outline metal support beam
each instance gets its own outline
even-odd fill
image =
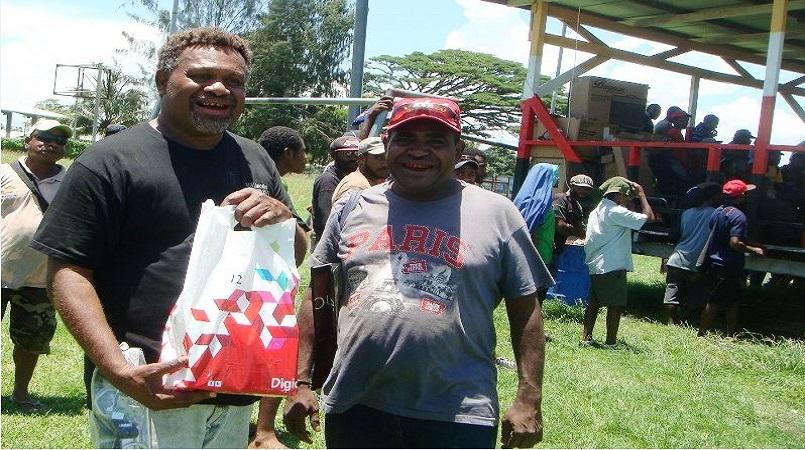
[[[753,175],[764,175],[767,169],[768,149],[774,113],[775,105],[784,40],[788,0],[774,0],[770,28],[766,65],[766,73],[764,81],[758,132],[755,143],[756,147],[754,154],[752,171]]]
[[[657,59],[653,57],[609,47],[604,47],[586,42],[578,41],[550,34],[546,34],[543,39],[546,44],[576,48],[581,51],[624,61],[666,70],[706,79],[756,88],[762,88],[763,84],[760,80],[749,80],[739,76],[714,71],[670,61]],[[796,95],[805,96],[805,89],[780,84],[779,91]]]
[[[524,86],[523,95],[523,99],[527,99],[533,96],[540,84],[540,78],[547,12],[546,2],[542,0],[536,0],[531,6],[530,54],[528,64],[527,74]]]
[[[353,44],[352,67],[350,75],[350,97],[357,98],[361,97],[362,93],[364,59],[368,10],[368,0],[356,0],[355,5]],[[347,119],[347,128],[349,129],[353,121],[360,111],[358,105],[353,105],[349,107]]]
[[[700,78],[694,76],[691,79],[689,97],[688,107],[690,116],[689,121],[689,126],[694,127],[696,124],[696,118],[698,102],[698,97]]]
[[[768,14],[772,12],[772,4],[761,4],[759,5],[736,6],[730,7],[717,7],[699,10],[694,12],[682,14],[665,14],[645,16],[637,18],[632,18],[622,22],[641,27],[663,25],[688,23],[691,22],[700,22],[715,19],[721,19],[735,17],[755,16]],[[805,0],[790,0],[788,10],[794,10],[805,9]]]
[[[783,84],[786,86],[794,87],[799,85],[805,83],[805,75],[804,75]]]
[[[13,113],[9,112],[7,112],[6,114],[5,112],[6,118],[6,125],[5,134],[6,138],[10,138],[11,129],[12,123],[12,119]]]

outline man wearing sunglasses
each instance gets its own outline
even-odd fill
[[[45,288],[47,259],[44,255],[30,248],[29,243],[41,221],[45,210],[54,197],[65,174],[64,168],[56,162],[64,156],[67,139],[72,136],[72,129],[54,120],[45,119],[37,121],[31,128],[25,140],[26,155],[11,163],[2,165],[2,306],[3,316],[9,303],[11,307],[10,337],[14,345],[13,356],[15,367],[14,390],[10,398],[11,403],[26,411],[41,411],[46,407],[30,396],[29,385],[40,354],[48,354],[56,326],[55,310],[47,295]]]

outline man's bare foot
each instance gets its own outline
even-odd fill
[[[271,432],[259,433],[251,443],[250,441],[248,448],[253,449],[287,449],[288,447],[281,442],[277,437],[276,432]]]

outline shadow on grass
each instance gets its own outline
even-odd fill
[[[57,414],[72,415],[82,415],[86,414],[88,410],[84,408],[85,400],[83,396],[38,396],[34,397],[45,406],[47,410],[38,412],[28,411],[20,407],[8,397],[3,396],[0,408],[0,414],[37,415]]]
[[[745,330],[744,336],[751,336],[752,341],[761,338],[775,340],[779,338],[805,339],[805,304],[802,300],[802,296],[795,287],[765,286],[763,287],[748,287],[744,291],[740,307],[739,329]],[[636,319],[661,323],[665,323],[666,319],[663,302],[665,285],[650,284],[630,280],[628,289],[629,303],[624,313]],[[683,320],[690,326],[698,327],[700,308],[682,311]],[[723,314],[719,314],[715,327],[723,330]]]
[[[279,429],[275,429],[276,434],[278,440],[289,448],[295,449],[299,448],[304,444],[294,435],[286,431]],[[256,432],[256,424],[250,422],[249,427],[249,436],[248,440],[250,444],[254,439]],[[282,409],[277,413],[282,415]]]

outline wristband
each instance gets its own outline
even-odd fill
[[[296,383],[295,382],[297,388],[303,385],[310,387],[312,387],[312,380],[306,379],[308,380],[297,380]]]

